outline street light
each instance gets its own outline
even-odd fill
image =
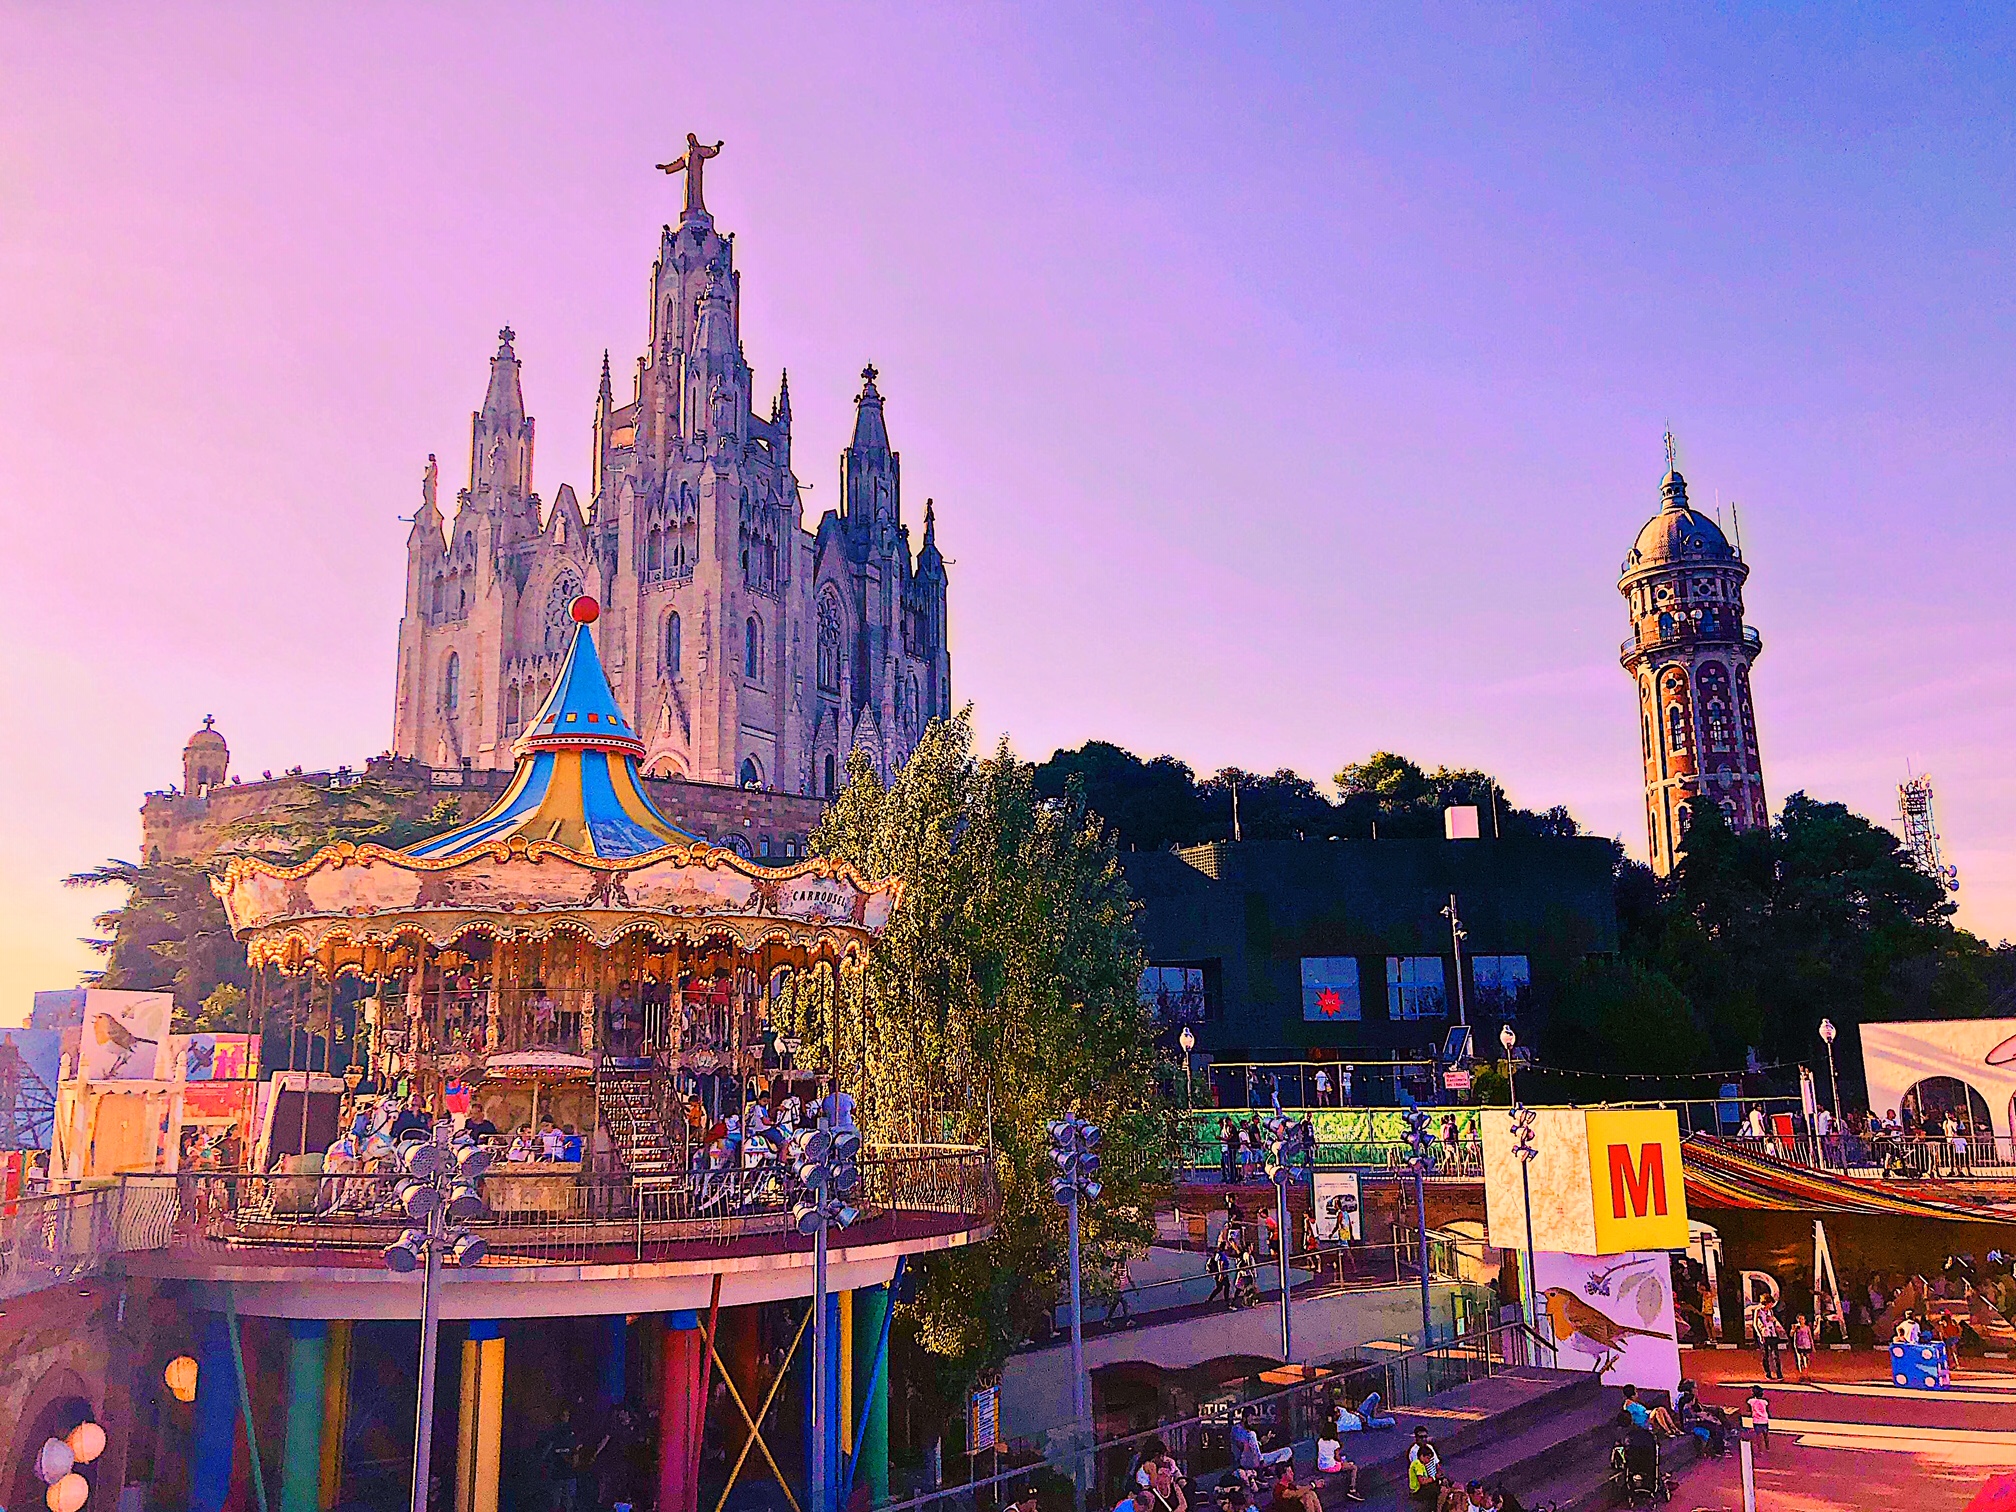
[[[1459,1026],[1467,1028],[1467,1008],[1465,999],[1462,943],[1467,937],[1467,932],[1461,924],[1456,895],[1452,892],[1447,906],[1439,911],[1449,921],[1455,965]]]
[[[1833,1047],[1837,1036],[1836,1029],[1830,1018],[1823,1018],[1817,1031],[1825,1046],[1829,1068],[1834,1120],[1838,1124],[1841,1117],[1841,1108],[1837,1073]]]
[[[850,1199],[859,1192],[861,1139],[853,1129],[829,1131],[827,1115],[822,1112],[817,1129],[801,1132],[786,1143],[786,1156],[803,1190],[790,1209],[798,1233],[815,1239],[813,1322],[810,1506],[813,1512],[830,1512],[827,1443],[833,1434],[833,1404],[828,1401],[827,1365],[826,1282],[828,1233],[831,1228],[848,1228],[860,1215]]]
[[[1192,1069],[1191,1056],[1196,1044],[1196,1038],[1190,1026],[1186,1024],[1181,1029],[1179,1035],[1179,1044],[1184,1056],[1184,1065],[1186,1080],[1186,1105],[1194,1110],[1194,1089],[1192,1081]]]
[[[492,1159],[467,1133],[452,1137],[449,1125],[443,1121],[431,1137],[401,1140],[392,1158],[403,1175],[393,1190],[400,1209],[416,1223],[381,1253],[386,1268],[400,1275],[422,1271],[422,1308],[414,1470],[410,1498],[410,1512],[426,1512],[431,1471],[431,1427],[435,1381],[439,1267],[443,1259],[460,1268],[478,1265],[487,1251],[487,1243],[466,1227],[466,1221],[482,1213],[481,1180]]]
[[[1406,1126],[1406,1138],[1411,1150],[1411,1164],[1414,1176],[1419,1242],[1418,1266],[1420,1283],[1422,1326],[1421,1347],[1425,1350],[1432,1346],[1432,1311],[1428,1257],[1428,1229],[1425,1206],[1425,1172],[1434,1159],[1435,1139],[1430,1129],[1428,1113],[1418,1103],[1409,1097],[1403,1114]]]
[[[1293,1365],[1293,1356],[1290,1312],[1291,1284],[1289,1257],[1292,1245],[1288,1200],[1288,1187],[1296,1177],[1297,1166],[1310,1160],[1313,1148],[1313,1131],[1304,1123],[1278,1115],[1268,1120],[1269,1145],[1264,1171],[1277,1188],[1277,1256],[1280,1285],[1280,1326],[1283,1365]]]
[[[1091,1404],[1083,1350],[1080,1254],[1080,1203],[1097,1200],[1103,1187],[1096,1178],[1101,1162],[1097,1151],[1103,1137],[1100,1129],[1074,1113],[1046,1125],[1057,1173],[1048,1182],[1054,1199],[1066,1208],[1068,1261],[1071,1313],[1072,1385],[1075,1435],[1081,1453],[1074,1460],[1074,1497],[1082,1504],[1085,1482],[1082,1454],[1091,1439]]]

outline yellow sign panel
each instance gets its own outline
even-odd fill
[[[1588,1154],[1597,1243],[1594,1254],[1613,1254],[1639,1250],[1684,1249],[1688,1242],[1687,1215],[1677,1114],[1670,1109],[1645,1110],[1590,1110],[1587,1114]]]

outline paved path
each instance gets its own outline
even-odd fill
[[[1809,1383],[1768,1384],[1766,1394],[1772,1405],[1771,1444],[1756,1451],[1756,1479],[1760,1512],[1829,1512],[1834,1509],[1907,1508],[1914,1512],[1960,1512],[1991,1473],[2016,1469],[2016,1372],[1962,1367],[1950,1392],[1930,1393],[1897,1388],[1883,1376],[1884,1362],[1870,1351],[1828,1360]],[[1740,1457],[1733,1452],[1720,1462],[1702,1461],[1684,1471],[1675,1508],[1741,1509]],[[1705,1401],[1740,1412],[1749,1392],[1751,1359],[1732,1370],[1697,1354],[1687,1360],[1688,1369],[1698,1369]]]

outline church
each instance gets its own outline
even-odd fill
[[[408,542],[405,601],[398,642],[393,754],[439,769],[511,769],[513,745],[549,692],[571,640],[570,602],[587,592],[604,606],[597,638],[620,707],[646,745],[647,774],[820,798],[834,794],[857,748],[886,780],[912,750],[927,721],[951,712],[946,573],[928,500],[918,550],[902,517],[899,455],[891,446],[875,368],[863,369],[852,441],[841,454],[838,505],[808,531],[792,457],[792,416],[788,376],[761,414],[740,337],[741,292],[732,237],[719,233],[703,201],[705,163],[719,152],[689,135],[685,155],[662,169],[685,176],[679,223],[664,227],[650,278],[649,346],[637,360],[628,401],[618,404],[606,353],[596,402],[586,502],[566,483],[546,503],[534,487],[534,435],[511,329],[502,330],[481,408],[473,414],[468,479],[445,516],[431,455]]]

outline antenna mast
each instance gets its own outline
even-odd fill
[[[1935,817],[1933,788],[1929,774],[1912,777],[1899,787],[1899,811],[1903,829],[1905,847],[1917,867],[1949,892],[1958,890],[1957,868],[1944,863]]]

